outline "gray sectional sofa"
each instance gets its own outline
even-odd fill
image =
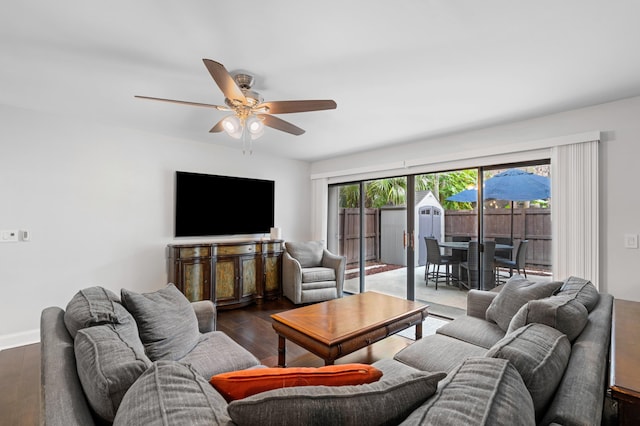
[[[94,424],[145,425],[253,424],[270,425],[523,424],[600,424],[611,322],[612,296],[598,293],[590,283],[575,278],[546,285],[535,284],[516,276],[499,292],[469,291],[467,316],[457,319],[390,358],[372,364],[384,374],[378,382],[348,386],[301,386],[270,390],[228,403],[208,382],[211,375],[245,369],[264,368],[254,356],[215,328],[216,309],[211,302],[189,303],[172,285],[149,295],[122,290],[121,298],[99,286],[82,290],[70,301],[65,311],[55,306],[43,310],[41,320],[42,374],[42,418],[47,425],[90,425]]]
[[[487,383],[479,372],[470,381],[464,364],[488,358],[508,360],[517,370],[532,399],[535,419],[530,417],[526,395],[521,395],[522,391],[511,391],[511,398],[520,397],[516,421],[508,421],[511,411],[485,424],[600,425],[605,395],[613,301],[612,295],[599,293],[590,282],[572,276],[564,282],[533,283],[516,274],[498,292],[470,290],[468,294],[467,315],[457,319],[438,329],[436,334],[424,338],[396,354],[394,359],[420,370],[448,372],[447,379],[440,383],[438,393],[447,395],[447,388],[452,386],[458,391],[451,398],[459,403],[455,406],[461,414],[460,424],[465,424],[464,410],[484,400],[477,395]],[[427,417],[417,410],[402,424],[424,424]],[[488,374],[490,366],[483,364],[483,373]],[[425,423],[438,424],[430,420]]]

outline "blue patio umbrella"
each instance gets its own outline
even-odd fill
[[[477,189],[466,189],[451,196],[445,199],[448,201],[457,202],[477,202]]]
[[[484,187],[484,199],[490,199],[516,201],[524,201],[545,199],[550,197],[550,178],[516,169],[509,169],[486,180]]]
[[[513,240],[513,201],[526,201],[542,199],[546,199],[550,197],[550,179],[547,177],[528,172],[518,169],[509,169],[486,180],[484,185],[483,198],[487,199],[504,200],[511,201],[511,240]],[[477,202],[477,189],[468,189],[462,191],[447,198],[448,201],[463,202]]]

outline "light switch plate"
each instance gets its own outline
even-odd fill
[[[624,245],[625,248],[634,249],[638,249],[638,235],[636,234],[625,234]]]

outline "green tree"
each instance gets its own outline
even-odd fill
[[[473,203],[459,203],[446,201],[447,197],[475,185],[477,180],[477,173],[474,169],[450,172],[417,175],[415,179],[417,191],[431,190],[440,201],[445,209],[473,209]],[[394,177],[396,178],[379,179],[365,183],[365,208],[378,208],[386,205],[399,206],[406,204],[406,178],[402,177]],[[340,193],[340,206],[347,208],[357,208],[359,204],[359,184],[341,186]]]

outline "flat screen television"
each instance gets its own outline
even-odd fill
[[[176,171],[175,210],[175,237],[211,236],[224,235],[269,233],[274,224],[274,205],[275,185],[274,181],[238,177],[213,175]]]

